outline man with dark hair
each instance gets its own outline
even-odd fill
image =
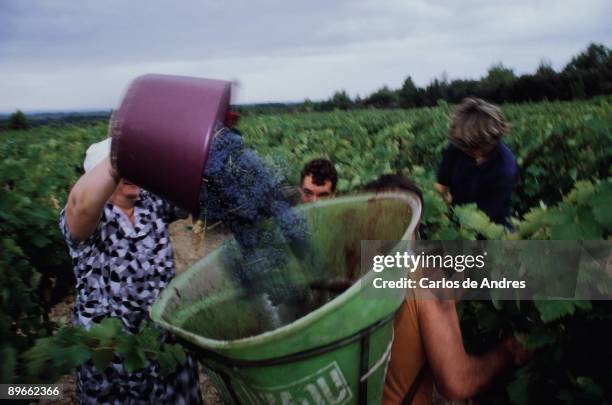
[[[453,400],[463,400],[474,396],[486,389],[493,379],[511,364],[522,365],[529,359],[530,355],[514,337],[509,337],[489,350],[477,356],[468,354],[464,347],[455,300],[445,299],[409,290],[394,320],[394,335],[385,383],[382,405],[407,404],[431,404],[434,382],[438,391],[447,398]],[[384,192],[407,191],[414,193],[423,202],[421,190],[410,180],[396,173],[382,176],[366,185],[366,191]]]
[[[364,187],[364,190],[378,192],[399,190],[400,191],[411,191],[417,195],[423,204],[423,197],[422,192],[418,186],[414,182],[407,178],[398,174],[385,174],[378,177],[377,179],[370,182]]]
[[[315,159],[306,164],[301,174],[299,191],[302,203],[314,202],[320,199],[327,198],[334,198],[336,194],[336,187],[338,179],[337,173],[333,163],[327,159]]]

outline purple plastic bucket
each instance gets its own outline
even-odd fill
[[[224,126],[229,109],[231,90],[231,82],[190,77],[153,74],[137,77],[129,86],[111,121],[111,134],[112,138],[111,159],[120,176],[194,213],[198,213],[202,174],[214,134]]]

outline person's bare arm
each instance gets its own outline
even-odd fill
[[[436,182],[434,185],[434,188],[439,192],[442,194],[446,193],[449,187]]]
[[[117,187],[119,181],[119,177],[111,165],[109,157],[107,157],[99,164],[81,177],[74,186],[69,194],[66,209],[66,221],[71,237],[77,242],[85,240],[93,233],[100,219],[102,211],[106,202],[111,196]]]
[[[450,193],[449,187],[442,184],[436,182],[434,185],[435,190],[439,192],[443,197],[446,202],[450,204],[452,201],[452,196]]]
[[[444,300],[426,299],[418,302],[418,316],[426,353],[438,390],[447,398],[453,400],[459,400],[472,397],[483,390],[490,381],[513,360],[513,356],[503,343],[481,356],[472,356],[465,352],[455,304],[453,300]]]

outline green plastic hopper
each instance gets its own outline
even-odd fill
[[[404,240],[410,240],[421,213],[420,201],[413,193],[398,193],[368,194],[332,199],[302,206],[298,208],[308,220],[313,237],[313,242],[324,261],[322,280],[349,280],[346,290],[335,293],[321,293],[326,299],[316,308],[302,317],[280,326],[275,310],[265,297],[245,294],[231,273],[224,268],[222,257],[227,246],[222,246],[193,265],[173,280],[152,307],[151,318],[161,327],[174,333],[186,346],[194,351],[226,403],[245,404],[380,404],[393,333],[392,326],[393,315],[404,299],[405,290],[384,290],[384,299],[374,294],[372,280],[376,277],[395,281],[404,275],[401,271],[372,272],[370,266],[361,266],[362,240]]]

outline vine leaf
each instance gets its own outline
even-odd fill
[[[177,363],[175,357],[169,351],[165,351],[160,353],[158,357],[158,361],[160,366],[160,373],[165,376],[169,375],[173,371],[174,371]]]
[[[495,223],[491,222],[488,216],[477,208],[476,204],[466,204],[468,205],[458,206],[454,208],[454,213],[461,226],[475,231],[485,236],[486,238],[494,240],[501,239],[504,234],[504,227]]]
[[[529,384],[531,377],[531,373],[529,367],[518,370],[515,374],[515,379],[508,385],[507,390],[508,395],[512,403],[516,405],[521,405],[529,403]]]
[[[612,231],[612,211],[610,208],[612,205],[612,182],[609,181],[602,184],[601,189],[591,200],[591,204],[593,207],[593,213],[595,218],[602,227],[609,231]]]
[[[578,386],[584,390],[584,392],[593,397],[600,399],[604,399],[605,392],[603,388],[599,385],[594,382],[592,378],[582,376],[575,379]]]
[[[0,366],[0,381],[7,383],[12,381],[12,380],[16,366],[17,357],[15,349],[7,346],[3,348],[2,347],[1,356],[0,356],[3,360]]]
[[[541,348],[555,343],[558,339],[557,335],[552,331],[548,329],[541,327],[536,327],[530,331],[528,335],[524,341],[525,348],[531,350]]]
[[[542,321],[546,323],[551,322],[573,314],[577,308],[585,310],[591,310],[591,305],[590,301],[555,300],[535,300],[535,304],[540,314]]]
[[[184,364],[186,360],[186,355],[182,347],[178,344],[174,344],[168,349],[171,353],[175,360],[180,364]]]
[[[94,337],[102,341],[111,339],[117,336],[121,332],[122,328],[121,321],[116,318],[105,318],[99,323],[93,324],[89,331],[90,336]]]
[[[92,352],[91,358],[93,363],[97,370],[101,371],[105,370],[113,358],[113,349],[99,349]]]

